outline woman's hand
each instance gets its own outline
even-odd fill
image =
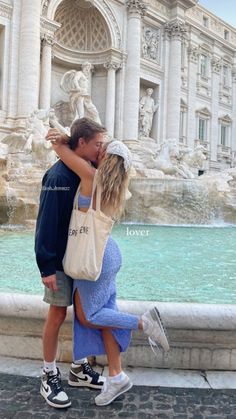
[[[59,130],[55,128],[50,128],[45,138],[47,141],[51,141],[52,145],[68,144],[69,138],[66,134],[62,134]]]

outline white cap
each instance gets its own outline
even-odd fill
[[[108,145],[106,151],[106,153],[111,154],[113,154],[121,156],[124,160],[124,165],[125,171],[128,171],[132,166],[132,155],[128,147],[121,141],[117,140],[112,140]]]

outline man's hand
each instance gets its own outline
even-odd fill
[[[42,281],[45,286],[53,291],[58,291],[58,289],[56,279],[56,275],[54,274],[46,277],[42,277]]]
[[[69,140],[69,138],[66,134],[62,134],[57,128],[50,128],[48,132],[45,138],[46,138],[47,141],[50,141],[54,144],[67,144]]]

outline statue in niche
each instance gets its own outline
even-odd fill
[[[156,112],[159,106],[158,102],[155,104],[153,97],[152,99],[153,90],[152,88],[148,88],[145,95],[141,98],[139,106],[139,114],[140,132],[140,136],[145,137],[149,137],[152,126],[154,113]]]
[[[91,69],[91,65],[89,62],[85,62],[82,66],[82,71],[71,70],[65,73],[62,78],[60,86],[61,86],[62,90],[69,94],[70,101],[70,105],[74,115],[74,119],[72,123],[77,119],[85,116],[93,120],[98,123],[101,123],[98,111],[92,101],[89,89],[89,81]]]
[[[145,28],[143,32],[142,47],[143,58],[150,59],[156,61],[157,61],[158,57],[158,43],[159,37],[158,33],[154,31],[149,28]]]

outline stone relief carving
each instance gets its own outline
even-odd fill
[[[141,98],[139,106],[139,114],[140,136],[143,137],[147,137],[147,139],[150,135],[150,132],[152,128],[153,118],[154,113],[156,112],[159,106],[158,102],[155,105],[154,99],[151,97],[153,93],[153,89],[152,88],[148,88],[145,95]]]
[[[217,74],[221,74],[220,73],[222,66],[222,60],[219,58],[213,57],[211,61],[212,71]]]
[[[70,70],[64,74],[61,80],[61,86],[62,90],[69,94],[70,104],[72,110],[74,115],[74,120],[86,116],[90,118],[99,123],[101,123],[98,112],[95,106],[92,102],[90,93],[89,82],[90,75],[91,69],[91,63],[87,62],[82,65],[82,71]]]
[[[50,2],[50,0],[43,0],[41,1],[42,7],[42,14],[45,15],[47,14],[47,10]]]
[[[194,63],[198,63],[199,52],[199,48],[197,46],[189,45],[189,47],[187,49],[188,56],[190,61]]]
[[[159,30],[155,30],[149,27],[144,27],[143,29],[142,44],[142,54],[143,58],[152,60],[157,62],[158,61],[158,57],[159,37]]]
[[[10,6],[6,4],[0,4],[0,16],[5,17],[10,19],[12,15],[13,7]]]

